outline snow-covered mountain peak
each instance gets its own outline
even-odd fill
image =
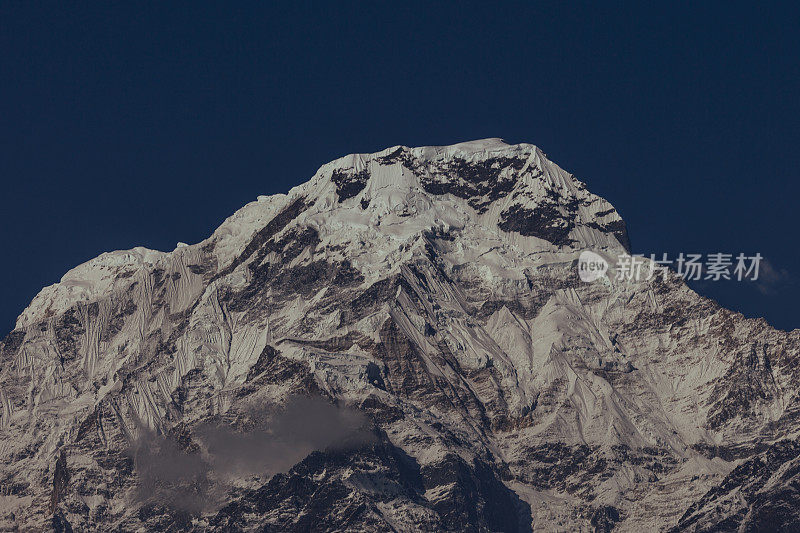
[[[327,245],[343,246],[350,257],[367,269],[402,259],[409,244],[432,232],[446,235],[455,242],[454,248],[481,254],[500,245],[513,265],[534,254],[586,248],[617,249],[628,246],[626,228],[620,216],[607,201],[590,193],[580,181],[548,159],[540,149],[531,144],[509,145],[497,137],[445,146],[410,147],[396,146],[371,154],[350,154],[322,166],[309,181],[294,188],[286,195],[265,196],[243,208],[225,221],[209,240],[191,247],[179,247],[170,253],[136,250],[107,253],[75,269],[59,283],[44,289],[18,318],[18,328],[64,310],[77,301],[90,301],[107,295],[113,288],[108,276],[139,265],[146,255],[148,261],[168,264],[180,255],[213,243],[217,262],[224,265],[235,261],[243,245],[285,206],[302,202],[293,225],[311,227]],[[458,261],[470,261],[471,254],[465,252]],[[120,267],[120,257],[128,261]]]
[[[343,224],[360,219],[379,232],[388,231],[409,234],[421,231],[462,231],[473,236],[478,233],[520,246],[528,252],[544,250],[629,247],[623,220],[607,201],[588,192],[584,184],[549,160],[542,151],[532,144],[509,145],[498,139],[487,139],[448,146],[410,148],[399,145],[373,154],[352,154],[321,167],[310,182],[294,189],[290,194],[312,199],[315,211],[330,213],[326,216]]]
[[[0,348],[0,529],[58,530],[293,531],[451,531],[612,530],[718,529],[779,516],[795,530],[781,498],[793,503],[800,456],[797,389],[800,330],[788,334],[728,311],[692,292],[676,275],[630,282],[613,277],[589,284],[580,280],[575,263],[584,248],[610,258],[626,249],[625,227],[617,211],[533,146],[487,139],[448,146],[412,148],[397,146],[372,154],[352,154],[322,166],[313,178],[284,194],[260,197],[231,215],[207,240],[166,252],[138,249],[105,254],[74,269],[34,298]],[[366,426],[343,453],[331,439],[331,424],[315,424],[321,418]],[[277,404],[296,419],[278,432],[258,418]],[[324,399],[325,408],[306,402],[300,413],[289,408],[298,394]]]

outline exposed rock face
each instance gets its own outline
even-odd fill
[[[575,264],[582,249],[612,257],[629,250],[625,226],[615,209],[529,144],[510,146],[491,139],[447,147],[391,148],[377,154],[348,156],[323,166],[311,180],[286,194],[260,198],[232,215],[208,240],[167,253],[141,249],[105,254],[68,272],[59,284],[42,289],[0,346],[0,485],[0,522],[5,529],[75,531],[191,530],[196,531],[490,531],[795,530],[800,516],[797,492],[800,332],[777,332],[761,320],[748,320],[692,293],[676,276],[639,281],[580,282]],[[303,396],[318,398],[330,407],[263,417]]]

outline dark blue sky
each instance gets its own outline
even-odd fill
[[[70,268],[105,251],[139,245],[170,251],[177,241],[196,242],[208,236],[225,217],[260,194],[283,192],[309,178],[320,164],[347,153],[375,151],[393,145],[433,145],[487,137],[538,144],[553,159],[615,205],[627,221],[635,252],[760,252],[773,266],[770,284],[704,284],[698,290],[749,316],[762,316],[785,330],[800,326],[800,248],[796,235],[800,179],[800,70],[799,8],[733,3],[661,7],[572,5],[557,3],[382,3],[268,6],[264,3],[172,3],[96,2],[90,7],[75,3],[3,2],[0,8],[0,171],[5,186],[1,218],[5,251],[0,274],[5,281],[0,316],[0,333],[11,329],[16,316],[43,285],[54,283]]]

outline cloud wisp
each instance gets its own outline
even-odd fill
[[[131,449],[138,481],[136,497],[141,503],[149,502],[190,513],[198,513],[214,509],[227,489],[237,480],[254,476],[269,476],[286,471],[314,451],[355,447],[372,441],[375,437],[369,430],[369,420],[360,411],[334,406],[321,398],[303,397],[292,397],[282,406],[252,406],[237,417],[235,425],[218,422],[206,422],[177,437],[158,435],[145,431]]]

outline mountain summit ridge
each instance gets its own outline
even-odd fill
[[[294,188],[286,195],[260,196],[258,201],[247,205],[225,221],[210,239],[221,240],[225,232],[239,235],[240,239],[249,239],[248,232],[256,232],[263,218],[272,215],[274,203],[301,196],[315,198],[317,211],[331,210],[342,202],[347,209],[355,201],[363,202],[375,193],[383,201],[377,210],[374,204],[365,208],[371,215],[377,211],[377,222],[394,210],[408,208],[416,210],[402,195],[411,196],[412,205],[418,195],[434,196],[446,191],[467,200],[482,213],[512,193],[536,196],[560,189],[568,190],[573,194],[585,190],[585,185],[546,158],[541,150],[530,144],[509,145],[497,137],[452,145],[414,148],[394,146],[372,154],[350,154],[322,166],[309,181]],[[138,247],[133,249],[108,252],[69,271],[59,283],[45,288],[17,319],[17,328],[63,310],[78,301],[89,301],[106,293],[113,274],[137,268],[144,262],[153,264],[157,259],[166,260],[170,253]],[[472,182],[460,180],[458,174],[451,172],[439,172],[422,184],[415,171],[404,166],[402,162],[417,167],[434,165],[443,161],[485,162],[499,159],[517,158],[518,173],[498,187],[498,180],[503,169],[500,165],[481,169],[486,175],[472,176]],[[599,197],[593,197],[603,212],[603,224],[614,228],[626,247],[627,237],[622,220],[611,205]],[[360,181],[357,173],[366,171],[368,165],[383,167],[376,177],[371,171],[369,180]],[[558,228],[557,244],[567,244],[563,228]],[[590,243],[605,249],[614,244],[590,239]],[[526,205],[517,202],[510,207],[518,214]],[[506,229],[519,232],[527,230],[510,223]],[[532,191],[532,185],[542,185],[551,188]],[[604,230],[603,226],[596,224],[589,231]],[[222,262],[233,260],[228,256],[220,258]],[[528,170],[540,168],[540,175]],[[483,217],[480,224],[492,224]],[[579,213],[586,219],[592,218],[588,214]],[[532,229],[528,233],[537,233]]]
[[[395,530],[400,531],[699,530],[734,525],[795,524],[794,497],[791,481],[781,477],[798,461],[797,381],[800,331],[785,333],[727,310],[693,292],[674,273],[646,280],[604,279],[585,284],[577,276],[577,257],[587,249],[609,257],[630,252],[625,223],[613,207],[530,144],[509,145],[495,138],[442,147],[393,147],[371,154],[351,154],[321,166],[311,179],[285,194],[258,197],[225,220],[207,240],[166,252],[137,249],[108,253],[77,267],[34,298],[0,346],[0,456],[0,523],[38,529],[121,530]],[[319,412],[352,428],[353,439],[314,433]],[[144,451],[153,448],[184,468],[171,470]],[[325,404],[304,403],[308,425],[295,407],[298,396],[313,396]],[[244,458],[234,469],[224,461],[231,456]]]

